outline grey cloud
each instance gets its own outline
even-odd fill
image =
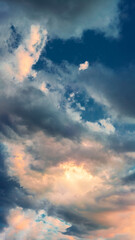
[[[52,205],[49,211],[48,209],[48,214],[54,216],[56,215],[58,217],[64,219],[64,221],[68,222],[72,224],[73,225],[65,230],[67,231],[62,234],[67,235],[68,235],[80,237],[84,237],[84,236],[89,234],[92,231],[100,229],[105,229],[108,227],[105,225],[103,225],[93,220],[88,219],[84,217],[80,214],[76,212],[73,209],[65,208],[61,206],[57,207],[52,207]]]
[[[29,18],[35,20],[39,20],[44,23],[46,23],[47,28],[49,33],[56,36],[64,38],[75,37],[80,37],[84,30],[90,29],[94,30],[101,31],[107,35],[115,37],[118,35],[119,29],[119,11],[118,7],[120,2],[120,0],[88,0],[82,1],[84,0],[70,0],[66,1],[60,0],[44,0],[46,1],[41,0],[37,1],[38,0],[21,0],[19,1],[15,0],[11,1],[7,0],[10,7],[14,6],[22,11],[23,9],[23,14]]]
[[[79,224],[78,226],[76,225],[72,225],[71,227],[67,228],[66,232],[62,234],[74,236],[83,237],[86,235],[87,237],[87,235],[90,231],[97,230],[103,227],[100,226],[100,228],[98,224],[91,223],[90,225],[90,223],[86,225],[84,222],[84,225]]]
[[[1,132],[9,137],[10,133],[8,136],[9,130],[5,127],[7,126],[13,130],[18,134],[23,136],[23,135],[36,132],[41,130],[52,136],[57,137],[61,136],[66,138],[70,138],[77,139],[82,135],[83,135],[86,130],[82,125],[76,121],[71,120],[65,113],[55,107],[40,90],[35,88],[29,87],[26,89],[22,89],[18,91],[15,95],[11,97],[1,96],[0,105],[0,110]]]
[[[6,147],[5,148],[4,144],[0,143],[0,232],[6,225],[7,227],[7,221],[6,219],[11,208],[15,208],[17,206],[23,207],[25,209],[38,209],[39,207],[37,202],[35,200],[34,202],[34,197],[31,195],[26,193],[23,188],[21,188],[18,182],[14,179],[9,176],[8,175],[7,169],[6,160],[8,157],[8,153]]]
[[[109,111],[116,114],[118,118],[122,120],[123,118],[127,119],[129,118],[134,119],[135,117],[135,93],[134,95],[135,89],[135,70],[134,66],[129,67],[125,69],[119,70],[119,72],[111,70],[100,64],[96,64],[92,66],[85,72],[80,73],[78,77],[80,85],[84,87],[89,95],[93,97],[98,103],[107,107],[108,107]],[[78,84],[78,79],[77,82]]]
[[[135,139],[133,135],[131,139],[131,134],[127,132],[125,132],[124,136],[123,134],[119,134],[112,136],[108,137],[107,141],[105,141],[106,146],[108,146],[108,148],[114,150],[118,153],[133,152],[135,151]],[[131,159],[130,160],[131,162]]]
[[[75,159],[73,160],[76,161],[77,165],[78,163],[93,164],[96,162],[101,166],[108,163],[108,158],[110,158],[111,154],[106,151],[102,148],[101,149],[97,148],[97,146],[89,148],[86,149],[81,143],[77,142],[69,141],[70,140],[64,141],[64,142],[59,139],[59,140],[55,142],[51,142],[49,138],[44,138],[44,141],[39,144],[39,139],[35,139],[34,143],[30,146],[31,147],[26,146],[26,152],[28,152],[32,157],[36,164],[37,163],[38,163],[38,167],[34,167],[34,161],[32,165],[31,163],[31,168],[36,171],[45,171],[46,167],[54,166],[60,163],[71,161],[71,159]],[[58,146],[58,141],[59,143],[59,149]]]
[[[6,19],[6,18],[10,16],[9,9],[9,8],[6,2],[2,1],[0,1],[0,20],[2,24]]]

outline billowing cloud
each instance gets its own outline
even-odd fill
[[[41,159],[43,160],[33,161],[32,155],[33,156],[35,155],[26,154],[23,146],[19,145],[17,150],[15,146],[11,146],[11,155],[10,159],[8,163],[9,167],[9,175],[16,177],[19,181],[21,186],[33,193],[39,196],[39,198],[46,198],[55,204],[69,205],[74,203],[79,204],[86,199],[87,192],[95,191],[93,189],[103,184],[103,180],[97,176],[93,176],[92,169],[92,163],[89,163],[90,159],[89,161],[87,154],[87,150],[91,154],[91,158],[94,151],[94,143],[90,142],[83,143],[80,153],[85,155],[86,150],[86,158],[84,162],[77,165],[77,160],[79,163],[79,155],[74,154],[75,148],[77,147],[75,143],[73,148],[72,145],[73,143],[68,140],[60,143],[52,139],[46,138],[41,135],[38,141],[42,139],[43,142],[48,142],[46,148],[44,149],[44,143],[40,148],[39,154],[42,154]],[[87,165],[91,164],[91,171],[86,169]],[[59,148],[58,156],[54,153]],[[58,158],[54,162],[54,156]],[[87,147],[93,148],[89,151]],[[50,152],[50,148],[53,148],[52,152]],[[79,144],[78,149],[82,146]],[[99,152],[101,147],[99,144]],[[91,182],[93,186],[90,187]]]
[[[134,97],[134,66],[130,66],[124,69],[122,69],[118,72],[109,68],[108,68],[103,65],[99,63],[95,63],[86,71],[80,71],[78,75],[73,75],[73,80],[72,78],[73,83],[80,87],[80,89],[84,88],[88,95],[94,99],[97,103],[109,109],[109,113],[115,118],[116,116],[121,119],[125,119],[125,121],[130,123],[134,123],[134,113],[135,115],[133,104],[135,100]],[[121,95],[121,91],[122,89],[122,93]]]

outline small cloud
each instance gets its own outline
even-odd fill
[[[43,82],[40,87],[40,90],[45,93],[47,94],[48,93],[48,89],[45,84],[44,82]]]
[[[70,95],[70,96],[72,99],[75,95],[73,91]]]
[[[89,65],[89,63],[90,62],[86,61],[85,62],[79,65],[79,71],[88,69]]]

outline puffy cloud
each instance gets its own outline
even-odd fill
[[[40,90],[33,87],[27,86],[27,89],[20,88],[16,88],[17,92],[12,96],[1,96],[3,100],[1,102],[2,106],[1,111],[1,123],[8,126],[20,135],[29,133],[35,133],[41,130],[51,135],[56,136],[61,136],[69,138],[79,139],[86,131],[86,126],[83,126],[81,122],[78,122],[75,118],[71,118],[69,114],[63,111],[57,107],[57,102],[58,101],[54,102],[53,93],[49,95],[50,94],[44,95]],[[2,116],[5,116],[10,121],[5,122]],[[14,120],[16,122],[16,126],[14,129],[13,125]]]
[[[27,141],[24,146],[20,145],[16,146],[12,144],[8,144],[10,152],[10,157],[8,163],[8,168],[10,176],[15,177],[19,182],[21,186],[27,190],[27,192],[34,194],[36,199],[40,201],[47,198],[55,207],[54,215],[59,216],[72,224],[65,233],[66,235],[89,236],[89,231],[93,231],[101,229],[111,229],[116,227],[111,218],[107,219],[110,212],[117,212],[120,208],[124,215],[126,210],[123,209],[123,206],[133,205],[134,193],[131,196],[130,189],[128,189],[123,185],[122,187],[120,177],[122,168],[124,168],[124,161],[123,156],[117,156],[110,152],[106,155],[101,144],[84,139],[81,143],[73,142],[70,140],[65,139],[62,141],[58,141],[53,138],[48,138],[41,134],[34,140],[34,145],[31,140]],[[106,157],[106,169],[104,169],[104,161]],[[26,152],[25,145],[28,147]],[[33,149],[30,147],[36,147]]]
[[[8,163],[9,167],[9,175],[17,177],[21,185],[30,192],[35,194],[39,196],[39,199],[46,198],[56,205],[60,205],[61,204],[65,205],[69,205],[74,203],[79,204],[83,201],[85,201],[85,199],[87,192],[93,192],[95,188],[97,188],[103,184],[103,180],[97,176],[93,176],[90,172],[86,170],[85,164],[80,163],[78,166],[74,159],[69,159],[74,156],[70,155],[67,159],[61,159],[61,163],[55,163],[53,158],[54,154],[53,152],[49,154],[49,147],[57,149],[59,146],[60,155],[59,160],[67,155],[66,151],[72,151],[70,144],[67,149],[65,143],[63,146],[59,142],[55,142],[52,138],[50,144],[51,146],[46,147],[45,154],[48,155],[47,157],[51,159],[52,158],[51,166],[47,167],[47,162],[49,159],[45,159],[34,162],[30,154],[26,154],[23,146],[16,147],[11,145],[12,157]],[[41,138],[45,141],[49,141],[49,139]],[[85,145],[83,149],[88,149]],[[91,182],[92,186],[90,187]],[[68,144],[68,140],[66,143]],[[42,171],[41,169],[42,164]]]
[[[79,71],[84,70],[85,70],[89,67],[89,63],[90,62],[86,61],[85,62],[79,65]]]
[[[70,224],[66,223],[60,219],[47,216],[47,213],[43,210],[38,211],[37,213],[33,210],[25,210],[25,212],[22,208],[16,207],[18,208],[11,209],[8,217],[7,218],[9,226],[4,228],[3,230],[0,234],[1,239],[5,239],[6,240],[10,238],[12,240],[39,240],[44,238],[53,240],[60,239],[66,239],[68,238],[62,234]],[[72,240],[76,240],[75,239],[74,237],[70,237],[68,239]]]
[[[103,165],[96,164],[89,159],[88,164],[86,159],[83,165],[81,159],[76,161],[70,158],[66,159],[60,162],[44,168],[44,160],[40,160],[42,156],[35,163],[30,153],[24,151],[23,145],[17,146],[10,144],[10,158],[8,162],[10,176],[16,177],[24,188],[35,195],[37,200],[47,199],[53,203],[55,207],[51,214],[58,218],[58,216],[66,221],[70,222],[71,226],[66,226],[66,229],[62,230],[65,236],[76,236],[94,240],[102,237],[106,239],[111,239],[118,236],[121,238],[123,236],[134,240],[134,220],[134,192],[128,187],[121,185],[120,177],[122,166],[124,169],[124,160],[122,156],[118,159],[115,155],[109,158],[109,162],[106,166],[106,170]],[[32,219],[32,225],[29,226],[29,220],[31,222],[31,217],[24,217],[19,217],[19,222],[16,223],[16,214],[13,210],[13,219],[9,222],[11,214],[10,214],[8,222],[13,229],[11,232],[10,228],[4,228],[4,234],[9,237],[9,232],[16,233],[18,237],[26,235],[22,235],[22,231],[28,234],[30,240],[31,229],[39,229],[42,233],[40,226],[33,223],[33,216]],[[54,140],[50,138],[50,144],[53,150],[60,152],[63,157],[68,155],[66,152],[69,148],[69,140],[62,144],[59,142],[53,142]],[[78,157],[81,152],[79,149],[81,144],[85,150],[92,148],[96,145],[96,151],[102,147],[85,139],[78,147]],[[42,142],[44,146],[49,145],[49,138],[45,139],[41,138],[40,144]],[[50,160],[54,158],[54,152],[50,153]],[[49,218],[46,218],[46,224],[50,221]],[[48,236],[45,231],[42,236]],[[47,148],[43,151],[47,154]],[[51,237],[53,237],[53,232],[51,232]],[[31,142],[26,143],[30,146]],[[130,227],[128,223],[130,218]],[[73,150],[71,155],[73,158]],[[46,225],[43,228],[46,229]],[[48,152],[50,152],[49,147]]]
[[[32,209],[37,209],[41,207],[42,205],[42,203],[38,201],[35,201],[34,196],[31,195],[26,193],[26,191],[19,185],[18,181],[17,181],[9,176],[8,174],[7,167],[7,161],[9,156],[8,151],[6,145],[5,145],[1,143],[0,146],[0,203],[1,207],[0,218],[0,230],[8,225],[7,218],[8,215],[11,208],[13,208],[17,205],[25,209],[31,208]],[[44,204],[45,206],[45,201]]]

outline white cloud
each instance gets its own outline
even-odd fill
[[[118,7],[121,0],[84,0],[86,1],[78,0],[74,0],[62,1],[62,3],[58,0],[48,0],[44,1],[40,0],[39,1],[33,0],[22,1],[12,0],[5,0],[9,3],[10,8],[15,6],[17,10],[14,14],[17,19],[21,13],[22,22],[26,20],[31,21],[39,22],[45,26],[46,25],[49,35],[66,39],[73,37],[81,37],[84,30],[91,30],[100,31],[107,36],[118,37],[119,31],[119,11]]]
[[[89,67],[89,63],[90,62],[86,61],[85,62],[79,65],[79,71],[84,70],[85,70]]]
[[[6,68],[12,78],[14,79],[14,78],[19,81],[23,81],[25,78],[29,76],[36,77],[36,71],[33,70],[32,67],[38,60],[40,56],[42,50],[45,45],[47,38],[47,32],[44,28],[43,30],[39,25],[32,25],[31,27],[29,36],[24,39],[23,43],[19,46],[13,54],[9,56],[9,60],[8,61],[3,63],[3,67]]]
[[[86,123],[87,125],[90,129],[91,130],[95,132],[97,132],[102,133],[100,132],[107,134],[111,134],[115,132],[115,128],[110,121],[109,117],[108,119],[104,119],[100,120],[97,122],[88,122]]]

